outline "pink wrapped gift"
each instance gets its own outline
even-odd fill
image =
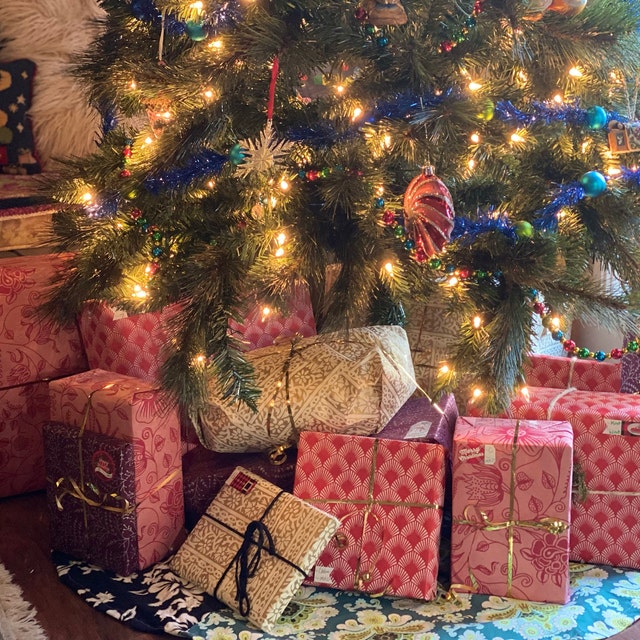
[[[451,552],[451,583],[459,588],[465,588],[473,592],[544,602],[565,603],[569,600],[569,534],[573,441],[571,425],[567,422],[561,422],[462,417],[457,419],[453,448],[453,518]]]
[[[525,367],[525,378],[528,386],[539,387],[565,388],[570,387],[586,391],[609,392],[618,393],[621,388],[621,365],[620,360],[606,360],[601,362],[573,357],[538,355],[530,355],[530,361]]]
[[[179,309],[179,305],[173,305],[160,312],[133,315],[114,309],[103,303],[88,303],[80,316],[79,326],[90,367],[102,369],[156,382],[163,359],[162,349],[167,342],[167,322]],[[277,337],[291,337],[297,334],[304,336],[315,335],[315,324],[307,290],[301,288],[292,299],[290,314],[285,317],[278,314],[264,316],[262,308],[256,305],[242,324],[231,320],[229,329],[243,339],[249,349],[272,345]]]
[[[167,555],[184,524],[184,509],[182,483],[180,428],[176,410],[168,406],[160,392],[147,382],[101,370],[95,369],[50,383],[51,420],[106,435],[132,443],[134,464],[137,528],[140,553],[139,568],[153,564]]]
[[[49,283],[63,263],[62,259],[55,256],[44,255],[31,257],[9,258],[0,261],[0,389],[56,377],[60,377],[86,370],[87,364],[77,327],[73,324],[63,327],[41,320],[36,314],[38,306],[44,302]]]
[[[640,467],[640,397],[636,395],[539,388],[529,388],[529,400],[519,397],[512,402],[510,413],[516,418],[566,420],[573,426],[576,468],[574,473],[575,487],[571,515],[570,560],[640,569]]]
[[[0,498],[38,490],[45,488],[45,476],[43,456],[42,427],[49,418],[50,405],[47,382],[34,382],[0,391]]]
[[[135,443],[118,438],[88,431],[60,423],[46,423],[44,432],[50,535],[53,548],[124,576],[144,568],[161,559],[173,549],[158,545],[158,536],[145,535],[147,530],[167,531],[167,522],[181,520],[181,486],[178,468],[163,478],[143,496],[136,494],[135,459]]]
[[[438,552],[444,494],[444,450],[442,446],[426,443],[303,431],[300,438],[294,489],[294,495],[337,517],[341,523],[340,529],[324,550],[311,573],[308,583],[336,588],[424,599],[432,599],[436,592],[438,568]]]

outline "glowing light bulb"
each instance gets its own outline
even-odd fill
[[[154,139],[149,136],[147,136],[144,141],[145,144],[148,145],[152,144]]]
[[[280,185],[279,185],[281,190],[284,191],[288,190],[290,185],[289,184],[287,180],[283,179],[280,181]]]
[[[137,88],[137,84],[135,80],[131,80],[130,84],[129,85],[130,89],[134,90]]]
[[[471,81],[468,86],[469,90],[474,92],[477,91],[482,88],[482,84],[476,81]]]
[[[166,120],[167,120],[171,119],[172,115],[171,112],[167,111],[166,111],[159,115]]]
[[[440,368],[439,371],[442,375],[446,374],[450,372],[450,369],[448,365],[447,364],[443,364]]]
[[[209,189],[213,189],[215,186],[215,182],[212,180],[211,180],[207,182],[207,186]]]
[[[276,241],[279,246],[280,244],[280,246],[284,244],[286,240],[286,235],[284,232],[280,232],[276,238]]]
[[[471,171],[472,170],[474,169],[476,165],[476,161],[472,158],[473,159],[469,159],[468,163],[468,167]]]
[[[275,256],[278,258],[284,256],[285,251],[283,247],[279,247],[275,252]]]
[[[376,188],[376,192],[378,196],[382,196],[384,193],[384,188],[383,186],[379,186]]]
[[[474,328],[476,329],[480,328],[482,324],[482,320],[480,316],[475,316],[473,319],[472,323]]]
[[[202,366],[207,358],[204,355],[200,354],[193,359],[194,364],[197,366]]]
[[[576,67],[573,67],[569,69],[568,74],[573,77],[575,78],[579,78],[583,76],[583,73],[580,68]]]
[[[518,77],[522,82],[526,82],[528,81],[528,77],[525,71],[524,70],[520,70],[518,73]]]
[[[133,297],[141,299],[143,299],[148,295],[147,291],[140,286],[141,285],[136,284],[133,288]]]
[[[619,168],[615,167],[609,167],[607,170],[607,174],[611,176],[613,176],[621,174],[621,170]]]
[[[339,94],[341,94],[345,91],[345,87],[342,85],[338,85],[336,88],[336,92]]]
[[[586,153],[590,145],[590,141],[588,139],[581,144],[581,151],[583,154]]]
[[[456,276],[452,276],[448,281],[448,285],[451,287],[453,287],[457,285],[459,281],[457,277]]]
[[[515,132],[510,137],[512,143],[520,143],[525,141],[525,138],[520,135],[519,133]]]
[[[562,104],[564,101],[563,96],[560,94],[555,94],[552,100],[558,104]]]
[[[482,390],[478,387],[475,387],[472,393],[474,399],[476,399],[480,398],[482,394]]]
[[[390,276],[391,275],[393,274],[393,265],[391,262],[387,262],[386,264],[385,262],[384,268]]]
[[[352,120],[356,120],[357,119],[361,116],[363,112],[361,108],[360,107],[356,107],[355,109],[354,107],[353,113]]]
[[[197,2],[193,2],[190,6],[190,8],[194,9],[200,13],[203,9],[203,4],[204,3],[199,0],[195,1]]]
[[[204,95],[207,100],[212,100],[214,96],[214,92],[210,89],[208,89],[204,91]]]
[[[271,207],[275,207],[277,204],[277,198],[274,197],[276,196],[271,196],[270,199],[270,203]]]
[[[480,137],[478,133],[476,133],[478,132],[471,134],[470,139],[472,143],[477,144],[480,142]]]
[[[218,50],[222,49],[223,44],[221,39],[217,39],[212,41],[208,44],[208,48]]]
[[[93,197],[93,195],[89,192],[83,193],[82,200],[87,203],[92,201]]]
[[[530,394],[528,388],[525,386],[520,389],[520,392],[527,402],[531,401],[530,400]]]
[[[390,135],[388,134],[387,133],[384,137],[383,144],[384,147],[388,149],[389,148],[391,147],[392,139]]]
[[[263,320],[267,318],[271,313],[271,309],[267,306],[266,306],[262,308],[262,316]]]

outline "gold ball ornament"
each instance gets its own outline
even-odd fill
[[[541,19],[547,9],[548,10],[553,0],[530,0],[526,6],[526,12],[523,18],[529,21],[537,21]]]
[[[363,6],[368,15],[366,23],[379,27],[403,25],[407,22],[407,15],[402,5],[399,0],[390,0],[386,1],[374,0],[366,0]]]
[[[548,9],[555,12],[560,13],[568,17],[577,15],[583,11],[587,4],[587,0],[552,0],[552,1]]]

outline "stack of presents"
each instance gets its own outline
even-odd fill
[[[519,395],[502,417],[484,417],[460,410],[451,394],[432,404],[416,386],[413,348],[401,327],[366,327],[349,333],[317,335],[304,291],[293,297],[290,315],[262,323],[258,310],[232,329],[244,336],[262,393],[258,413],[211,398],[208,410],[198,417],[199,437],[194,437],[193,425],[166,403],[156,381],[165,339],[162,313],[127,317],[100,303],[87,306],[76,326],[56,329],[39,320],[35,310],[56,267],[56,258],[3,260],[0,275],[0,497],[46,488],[53,548],[125,576],[166,559],[177,574],[205,589],[265,631],[270,631],[301,584],[426,600],[436,598],[439,588],[563,604],[569,599],[569,560],[640,569],[640,398],[624,370],[637,364],[633,359],[595,361],[533,354],[527,373],[528,396]]]

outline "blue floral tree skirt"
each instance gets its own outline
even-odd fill
[[[121,577],[56,552],[54,560],[61,581],[78,593],[88,604],[138,630],[201,640],[270,640],[276,638],[293,638],[301,640],[597,640],[609,637],[625,629],[640,617],[640,572],[602,566],[571,564],[571,599],[567,605],[536,603],[500,597],[464,594],[446,595],[430,602],[409,599],[377,598],[362,594],[310,587],[302,587],[273,632],[268,634],[248,626],[242,619],[196,587],[175,575],[166,564],[160,563],[133,576]]]

